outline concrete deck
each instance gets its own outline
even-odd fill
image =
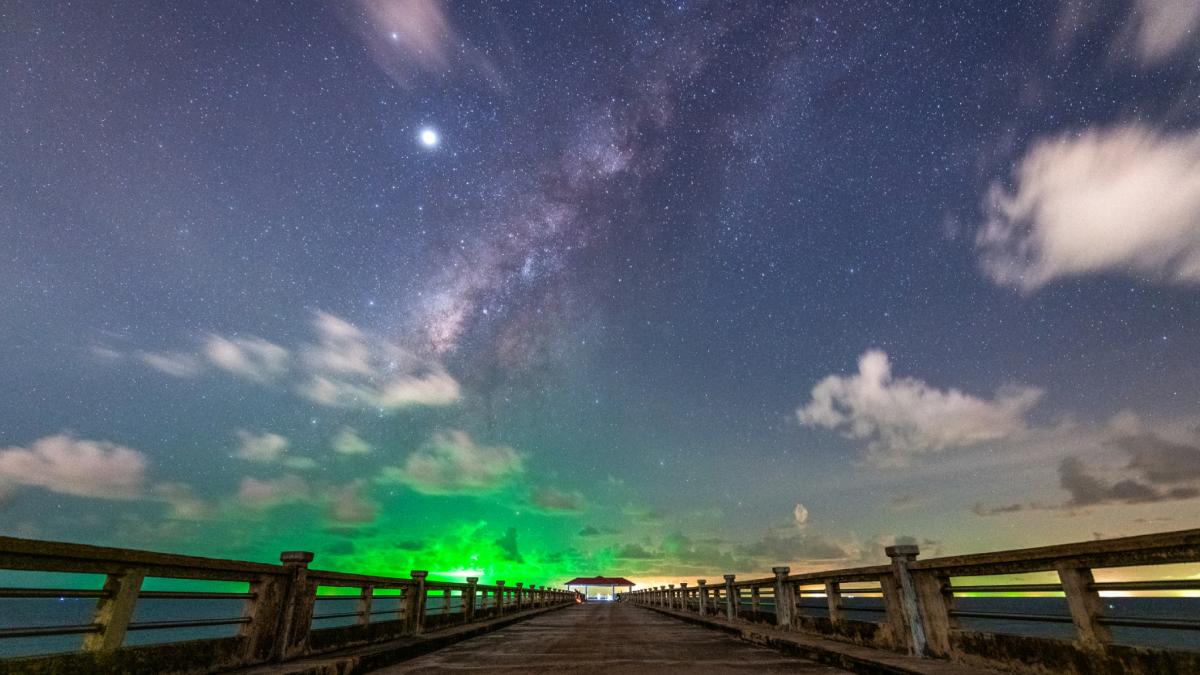
[[[552,672],[557,673],[755,673],[772,672],[830,674],[849,672],[756,646],[720,632],[689,624],[627,603],[591,603],[551,612],[375,672],[381,675],[396,675],[414,673],[457,673],[469,671],[496,673]]]

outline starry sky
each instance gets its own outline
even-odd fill
[[[0,18],[0,534],[270,561],[283,549],[313,550],[322,569],[558,583],[577,575],[625,575],[643,584],[667,577],[825,568],[879,562],[885,544],[918,542],[925,557],[1196,527],[1200,514],[1200,6],[1189,0],[994,2],[709,2],[362,0],[161,2],[5,0]]]

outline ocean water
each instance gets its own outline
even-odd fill
[[[0,599],[0,628],[80,624],[89,622],[96,601],[90,599]],[[138,602],[134,621],[232,618],[241,615],[241,600],[169,600],[145,599]],[[1200,619],[1200,598],[1105,598],[1106,614],[1126,618]],[[1061,598],[957,598],[959,610],[1068,616],[1065,599]],[[1121,644],[1200,651],[1200,631],[1168,629],[1113,627],[1114,640]],[[972,618],[962,618],[962,627],[971,630],[1072,640],[1074,633],[1072,624]],[[82,639],[79,635],[0,639],[0,658],[78,650]],[[231,636],[236,634],[238,625],[157,630],[133,631],[127,634],[126,644],[146,644]],[[843,598],[847,619],[879,622],[883,619],[881,598]],[[394,618],[400,607],[399,597],[378,595],[373,602],[373,620],[380,621]],[[356,599],[338,597],[319,600],[316,611],[317,616],[355,611]],[[822,598],[803,598],[801,612],[811,616],[828,616],[820,606]],[[314,619],[314,627],[324,628],[352,624],[355,617]],[[443,599],[432,595],[427,602],[432,613],[441,612]],[[452,597],[449,612],[461,612],[461,598]],[[764,612],[774,611],[767,599],[759,608]],[[750,606],[747,600],[743,605],[748,612]]]

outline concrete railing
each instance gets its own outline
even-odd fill
[[[739,581],[729,573],[716,583],[706,579],[639,590],[623,595],[622,600],[660,608],[715,617],[728,621],[770,623],[779,628],[920,656],[1027,672],[1130,673],[1200,672],[1200,616],[1122,616],[1108,612],[1100,592],[1148,594],[1200,590],[1200,568],[1173,579],[1153,574],[1154,567],[1138,571],[1143,580],[1096,582],[1092,570],[1200,562],[1200,533],[1199,529],[1115,539],[918,561],[918,546],[892,546],[885,549],[891,564],[793,575],[788,567],[775,567],[771,577]],[[1065,597],[1066,612],[1059,614],[961,609],[955,598],[1023,595]],[[1199,650],[1136,647],[1114,640],[1113,627],[1185,632]],[[1073,626],[1073,640],[966,629],[963,619],[986,625],[986,620]],[[994,578],[1028,573],[1052,573],[1057,580],[1046,583],[1014,583]],[[883,599],[873,606],[849,597]],[[874,613],[879,620],[863,620]]]
[[[300,551],[283,552],[279,565],[0,537],[0,569],[29,572],[101,574],[105,580],[102,589],[46,588],[0,588],[0,603],[17,599],[96,599],[89,623],[16,626],[0,621],[0,641],[75,634],[82,637],[79,652],[0,660],[0,672],[205,672],[287,660],[421,633],[438,628],[481,621],[509,613],[574,603],[575,594],[566,590],[498,581],[493,585],[481,584],[472,576],[464,584],[429,580],[427,571],[413,570],[408,578],[384,577],[309,569],[314,554]],[[199,601],[212,600],[240,601],[242,611],[234,617],[153,621],[134,620],[139,600]],[[124,646],[127,632],[218,627],[236,627],[236,636],[138,646]],[[152,591],[143,589],[144,581],[151,578],[234,583],[246,589],[238,592]],[[330,601],[355,602],[353,611],[320,611]],[[353,619],[350,625],[315,629],[313,621]]]

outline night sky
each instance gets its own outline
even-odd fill
[[[872,564],[893,541],[919,543],[924,557],[1195,527],[1200,520],[1200,8],[1193,0],[1018,2],[451,2],[412,0],[138,2],[0,0],[0,534],[269,561],[286,549],[314,550],[318,568],[557,584],[575,575],[622,575],[637,580]]]

